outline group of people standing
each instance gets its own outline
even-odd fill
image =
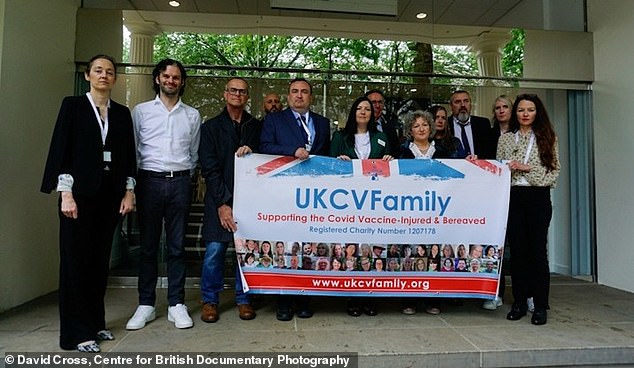
[[[504,160],[512,171],[512,184],[507,237],[511,250],[514,303],[506,318],[517,321],[527,313],[527,297],[535,298],[534,324],[545,324],[548,305],[549,273],[546,252],[547,232],[552,212],[549,189],[554,186],[560,169],[556,136],[543,104],[536,95],[519,95],[510,108],[510,101],[498,109],[496,100],[493,129],[487,119],[471,115],[471,100],[468,92],[460,90],[451,95],[451,117],[441,105],[408,114],[404,126],[404,140],[399,137],[395,122],[384,112],[385,98],[380,90],[371,90],[354,101],[343,129],[330,134],[330,120],[310,110],[313,97],[312,85],[304,78],[295,78],[290,83],[286,100],[288,107],[283,110],[278,94],[268,94],[264,101],[266,115],[262,122],[245,110],[249,97],[249,83],[241,77],[229,78],[224,89],[225,106],[219,115],[203,123],[198,111],[182,102],[187,75],[182,63],[171,59],[162,60],[154,68],[152,78],[156,99],[138,104],[131,113],[128,108],[111,100],[110,95],[116,80],[116,62],[108,55],[96,55],[90,60],[84,75],[91,88],[85,95],[65,98],[56,121],[41,188],[44,193],[59,192],[60,244],[60,279],[59,283],[60,347],[85,352],[100,352],[98,340],[112,340],[115,336],[106,328],[104,301],[114,231],[122,216],[137,208],[141,240],[141,249],[138,285],[139,305],[125,327],[130,330],[140,329],[156,318],[157,253],[163,228],[167,250],[168,304],[167,318],[178,328],[192,328],[193,322],[184,301],[185,267],[184,237],[192,192],[191,175],[199,163],[206,183],[203,240],[206,249],[201,273],[202,321],[212,323],[219,319],[218,302],[223,286],[225,255],[237,226],[233,214],[234,159],[253,152],[293,156],[302,160],[314,155],[327,155],[344,160],[365,159],[467,158]],[[293,317],[310,318],[313,314],[307,296],[279,296],[276,318],[285,322]],[[241,277],[236,269],[235,294],[240,319],[251,320],[257,316],[242,288]]]

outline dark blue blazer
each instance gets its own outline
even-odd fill
[[[305,147],[305,144],[302,132],[303,128],[299,126],[298,122],[290,108],[287,108],[282,111],[267,114],[264,120],[260,142],[260,153],[293,156],[298,148]],[[330,143],[330,123],[329,119],[310,111],[310,116],[315,128],[315,135],[311,149],[309,154],[328,156]]]

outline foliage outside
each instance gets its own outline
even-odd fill
[[[194,33],[165,33],[156,37],[154,45],[154,62],[169,57],[179,60],[185,64],[193,67],[194,71],[185,97],[207,117],[214,116],[223,105],[222,92],[224,85],[223,79],[233,75],[239,75],[247,78],[251,85],[251,109],[257,117],[261,103],[261,95],[269,91],[277,91],[284,96],[288,78],[303,76],[313,81],[315,93],[314,110],[323,113],[336,120],[345,118],[351,96],[357,96],[372,88],[382,89],[393,98],[389,103],[392,110],[396,111],[405,99],[415,99],[423,109],[432,101],[446,101],[449,91],[455,86],[477,85],[478,81],[457,76],[478,76],[477,62],[474,55],[463,46],[424,45],[413,42],[292,36],[198,34]],[[502,66],[504,77],[521,77],[523,68],[524,30],[514,28],[511,41],[504,47]],[[447,75],[433,79],[399,75],[394,73],[419,73]],[[129,61],[129,42],[125,42],[124,53]]]
[[[215,65],[266,68],[318,69],[322,70],[400,72],[414,72],[413,64],[417,49],[414,42],[332,38],[250,35],[226,35],[183,33],[164,33],[155,38],[154,53],[155,62],[166,57],[175,58],[188,65]],[[433,45],[433,73],[465,76],[478,76],[476,58],[462,46],[451,46]],[[502,68],[505,77],[521,77],[523,69],[523,56],[525,36],[523,29],[512,29],[512,38],[503,49]],[[129,60],[129,40],[124,45],[124,58]]]

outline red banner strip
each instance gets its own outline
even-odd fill
[[[375,176],[390,177],[390,170],[389,161],[377,160],[372,159],[370,160],[361,160],[362,167],[362,171],[364,176]]]
[[[498,176],[500,176],[502,172],[502,169],[493,163],[489,161],[485,160],[467,160],[470,162],[484,170]]]
[[[243,272],[250,289],[263,289],[270,290],[274,289],[295,290],[300,291],[305,294],[328,291],[340,293],[356,293],[360,292],[377,293],[401,293],[405,294],[425,292],[434,293],[460,293],[497,295],[497,278],[479,277],[465,277],[458,275],[439,276],[422,273],[407,275],[400,273],[387,273],[383,276],[363,276],[356,272],[347,276],[321,275],[309,274],[250,272]]]
[[[272,171],[277,169],[297,159],[292,156],[281,156],[264,164],[257,167],[257,171],[258,175],[262,175],[267,174]]]

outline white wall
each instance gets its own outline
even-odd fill
[[[74,70],[75,16],[80,0],[3,0],[0,4],[1,10],[0,71],[0,181],[0,312],[57,289],[58,261],[58,223],[56,211],[56,197],[52,195],[47,196],[39,192],[40,182],[53,126],[62,97],[73,92]]]
[[[583,32],[571,32],[526,30],[524,65],[524,78],[529,78],[576,81],[592,81],[594,68],[592,34]]]
[[[632,112],[634,93],[634,74],[632,70],[634,55],[631,37],[634,32],[634,1],[612,0],[588,0],[588,30],[594,33],[595,81],[593,85],[593,108],[596,185],[596,197],[598,282],[602,284],[629,291],[634,293],[634,243],[634,191],[634,116]]]

